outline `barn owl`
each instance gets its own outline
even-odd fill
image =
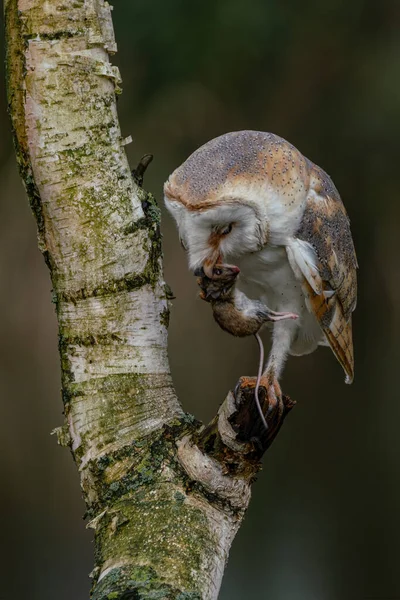
[[[193,271],[201,267],[210,279],[216,264],[226,262],[237,265],[241,272],[238,285],[243,292],[275,311],[297,314],[299,318],[278,320],[272,324],[272,348],[263,374],[268,392],[276,397],[281,395],[279,381],[287,356],[311,353],[320,345],[329,345],[346,373],[346,382],[351,384],[354,374],[354,360],[352,336],[352,314],[356,305],[356,257],[347,214],[338,192],[330,178],[323,170],[306,158],[290,143],[274,134],[254,131],[240,131],[225,134],[210,141],[196,151],[172,173],[164,186],[165,204],[176,221],[182,245],[187,250],[189,266]]]

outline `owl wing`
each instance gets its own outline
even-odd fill
[[[308,308],[316,317],[336,357],[346,372],[346,382],[351,384],[354,374],[354,356],[352,334],[352,313],[356,307],[357,286],[356,275],[357,261],[351,233],[349,220],[339,194],[328,175],[317,166],[311,163],[310,185],[304,213],[299,229],[286,248],[291,267],[302,284]]]

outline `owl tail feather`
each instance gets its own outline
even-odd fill
[[[352,336],[352,321],[351,316],[347,324],[345,321],[338,304],[335,313],[340,313],[340,315],[335,314],[328,328],[323,326],[323,330],[334,353],[337,359],[342,366],[346,374],[345,382],[348,384],[352,384],[354,377],[354,354]]]

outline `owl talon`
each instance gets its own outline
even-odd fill
[[[268,402],[267,417],[270,417],[272,413],[276,408],[278,404],[278,400],[273,390],[274,389],[270,387],[268,391]],[[271,392],[272,389],[272,394]]]
[[[278,407],[280,402],[282,402],[282,394],[280,386],[276,378],[272,378],[268,376],[265,376],[262,378],[267,380],[266,390],[267,388],[268,403],[267,416],[270,416],[273,411]]]
[[[242,386],[242,382],[240,378],[239,380],[236,384],[234,389],[233,392],[234,397],[237,398],[238,395]]]

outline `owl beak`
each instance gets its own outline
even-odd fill
[[[206,259],[203,264],[203,269],[206,276],[211,279],[213,278],[213,272],[214,268],[217,263],[221,262],[221,258],[219,254],[215,260],[211,259]]]
[[[213,270],[216,264],[222,263],[222,257],[218,247],[212,249],[212,251],[209,255],[204,261],[202,265],[205,275],[211,279],[213,278]]]

